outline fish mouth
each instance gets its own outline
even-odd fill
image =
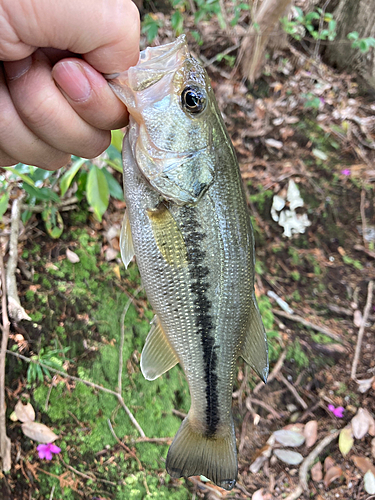
[[[104,75],[117,95],[119,90],[125,85],[135,92],[141,91],[151,86],[163,78],[167,74],[175,72],[183,63],[189,55],[189,52],[185,35],[180,35],[175,41],[165,45],[154,47],[148,47],[144,50],[140,52],[140,56],[137,65],[130,68],[122,73],[116,74]]]

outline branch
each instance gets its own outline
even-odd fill
[[[7,473],[11,467],[11,442],[6,433],[6,414],[5,391],[5,372],[6,356],[9,334],[10,324],[7,312],[6,293],[6,282],[5,273],[2,250],[0,246],[0,263],[2,286],[2,321],[3,325],[2,330],[2,335],[0,357],[0,456],[2,460],[2,470]]]
[[[372,303],[374,282],[370,281],[368,285],[367,300],[365,307],[361,325],[359,330],[358,335],[357,343],[354,357],[351,372],[351,378],[356,381],[357,381],[356,375],[357,371],[357,367],[361,350],[362,341],[365,328],[369,315]]]
[[[300,316],[295,314],[290,314],[276,309],[272,309],[272,313],[285,318],[299,323],[314,330],[319,332],[340,343],[344,342],[342,338],[334,333],[330,330],[324,327],[319,326],[306,320]]]
[[[18,256],[18,247],[19,225],[21,209],[22,195],[13,201],[11,213],[11,230],[9,244],[9,258],[7,264],[6,282],[8,293],[8,304],[9,316],[17,322],[24,319],[30,321],[31,319],[27,314],[21,304],[18,296],[16,279],[15,275],[17,266]]]
[[[307,476],[310,469],[322,451],[334,440],[338,437],[340,431],[335,429],[332,433],[325,437],[304,460],[301,465],[299,472],[299,483],[297,487],[285,500],[294,500],[298,499],[303,492],[308,490]]]

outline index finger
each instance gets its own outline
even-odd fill
[[[66,0],[62,1],[50,0],[0,0],[0,59],[5,61],[22,59],[34,52],[36,47],[50,47],[62,50],[67,50],[77,54],[82,54],[85,60],[101,73],[114,73],[121,72],[136,64],[139,56],[139,49],[140,25],[138,9],[131,0]]]

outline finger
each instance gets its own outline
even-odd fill
[[[99,130],[93,127],[80,118],[63,96],[52,79],[50,64],[47,57],[38,49],[31,57],[33,62],[26,73],[21,72],[21,76],[14,72],[14,65],[18,73],[18,63],[10,62],[4,64],[8,87],[15,107],[18,113],[28,128],[41,139],[55,149],[87,158],[95,157],[105,150],[110,143],[110,132]],[[88,81],[83,91],[89,96],[91,90]]]
[[[0,166],[8,166],[20,162],[33,165],[50,170],[54,170],[66,164],[70,159],[70,155],[57,150],[46,144],[28,129],[19,116],[13,104],[5,82],[5,78],[2,66],[0,66],[0,108],[1,112],[0,127]]]
[[[0,165],[1,167],[12,166],[16,165],[18,162],[13,158],[12,158],[6,154],[1,151],[0,152]]]
[[[124,127],[128,122],[128,113],[125,107],[115,95],[102,75],[84,61],[74,58],[69,58],[59,62],[53,67],[52,76],[60,88],[63,92],[66,99],[81,118],[94,127],[103,130],[109,130]],[[87,81],[92,91],[88,94],[84,92]]]
[[[0,7],[0,60],[15,60],[22,59],[33,53],[36,47],[51,47],[85,55],[85,59],[100,72],[109,74],[123,71],[138,62],[139,50],[140,22],[138,9],[131,0],[66,0],[62,1],[40,0],[2,0]]]

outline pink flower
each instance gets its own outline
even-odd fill
[[[341,174],[346,176],[350,176],[351,174],[351,170],[349,169],[343,169],[342,171],[341,169]]]
[[[51,460],[53,455],[51,454],[57,454],[61,452],[61,449],[57,446],[51,443],[47,444],[41,444],[37,446],[37,449],[40,460],[41,459]]]
[[[343,418],[343,415],[345,410],[342,406],[335,408],[335,406],[330,404],[329,406],[328,404],[328,410],[332,412],[337,418]]]

